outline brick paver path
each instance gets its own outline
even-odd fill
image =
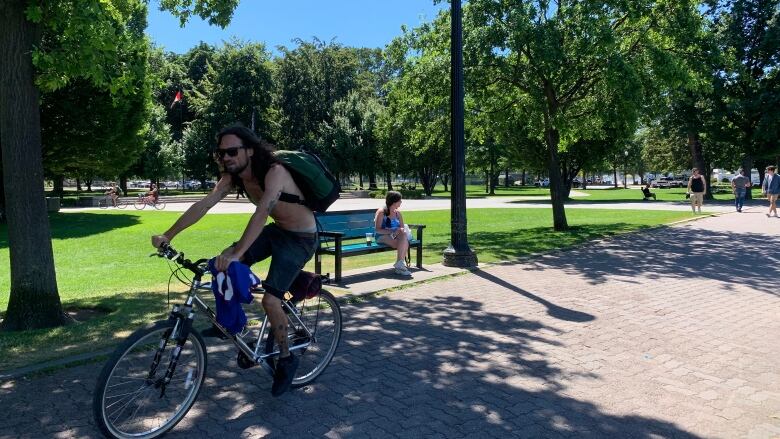
[[[342,345],[330,368],[312,385],[274,400],[269,394],[270,382],[262,371],[237,369],[233,353],[216,346],[210,349],[209,376],[196,406],[169,437],[387,438],[572,437],[656,438],[665,437],[780,438],[780,354],[780,300],[774,279],[778,276],[780,221],[755,210],[613,239],[523,263],[498,266],[451,279],[418,286],[344,308],[345,330]],[[88,364],[43,376],[0,384],[0,438],[97,437],[91,416],[91,393],[100,364]]]

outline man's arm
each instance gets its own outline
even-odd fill
[[[272,213],[280,197],[283,190],[284,175],[287,171],[282,166],[278,165],[271,168],[268,172],[265,179],[265,190],[259,202],[257,207],[238,242],[231,248],[225,250],[217,259],[216,268],[221,271],[226,270],[230,262],[234,260],[239,260],[260,235],[270,214]]]
[[[210,193],[200,200],[196,202],[182,214],[172,226],[163,235],[156,235],[152,237],[152,245],[158,248],[163,244],[170,241],[178,234],[201,219],[209,210],[228,194],[232,185],[231,177],[225,173]]]

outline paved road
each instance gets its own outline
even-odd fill
[[[648,210],[671,210],[690,211],[690,204],[684,201],[676,202],[595,202],[573,201],[566,204],[566,208],[611,209]],[[532,201],[540,198],[520,197],[489,197],[487,198],[472,198],[467,200],[467,208],[550,208],[549,201]],[[440,198],[420,200],[404,200],[402,210],[406,211],[425,210],[449,210],[451,205],[450,199]],[[382,206],[384,200],[353,198],[355,199],[340,199],[328,210],[332,211],[377,208]],[[247,213],[255,211],[251,203],[221,202],[210,213]],[[704,206],[704,212],[729,212],[735,209],[730,203],[709,203]],[[171,211],[185,211],[192,203],[169,203],[165,209]],[[752,202],[760,203],[764,200]]]
[[[775,438],[780,436],[780,318],[780,300],[776,283],[780,241],[780,221],[753,210],[597,242],[576,250],[548,255],[532,261],[495,266],[448,280],[424,284],[343,308],[346,319],[343,343],[330,368],[313,385],[276,399],[269,396],[270,382],[258,371],[237,369],[233,356],[217,346],[210,349],[209,378],[197,404],[170,437],[382,438],[386,437],[497,438],[515,437],[674,438]],[[97,437],[90,415],[91,392],[99,364],[88,364],[47,375],[0,384],[0,438]]]

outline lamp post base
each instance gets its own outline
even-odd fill
[[[469,268],[476,267],[478,263],[477,255],[468,247],[464,250],[456,250],[454,247],[450,246],[443,251],[443,265],[450,267]]]

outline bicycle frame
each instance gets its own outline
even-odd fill
[[[256,364],[262,365],[269,373],[274,374],[266,359],[280,354],[279,350],[269,353],[260,352],[261,346],[265,346],[263,335],[267,340],[268,316],[265,316],[256,337],[254,349],[242,339],[250,332],[232,334],[217,321],[215,312],[198,296],[197,291],[211,292],[211,282],[201,282],[200,276],[196,275],[189,290],[187,298],[183,305],[175,305],[171,312],[170,317],[178,320],[185,319],[191,321],[183,328],[191,328],[191,323],[195,317],[195,308],[203,313],[213,325],[232,341],[239,351]],[[315,339],[310,329],[300,318],[298,308],[289,300],[283,300],[282,304],[286,311],[289,322],[298,327],[298,325],[306,331],[309,341],[289,347],[290,352],[307,348]],[[263,289],[254,289],[254,293],[264,293]]]

